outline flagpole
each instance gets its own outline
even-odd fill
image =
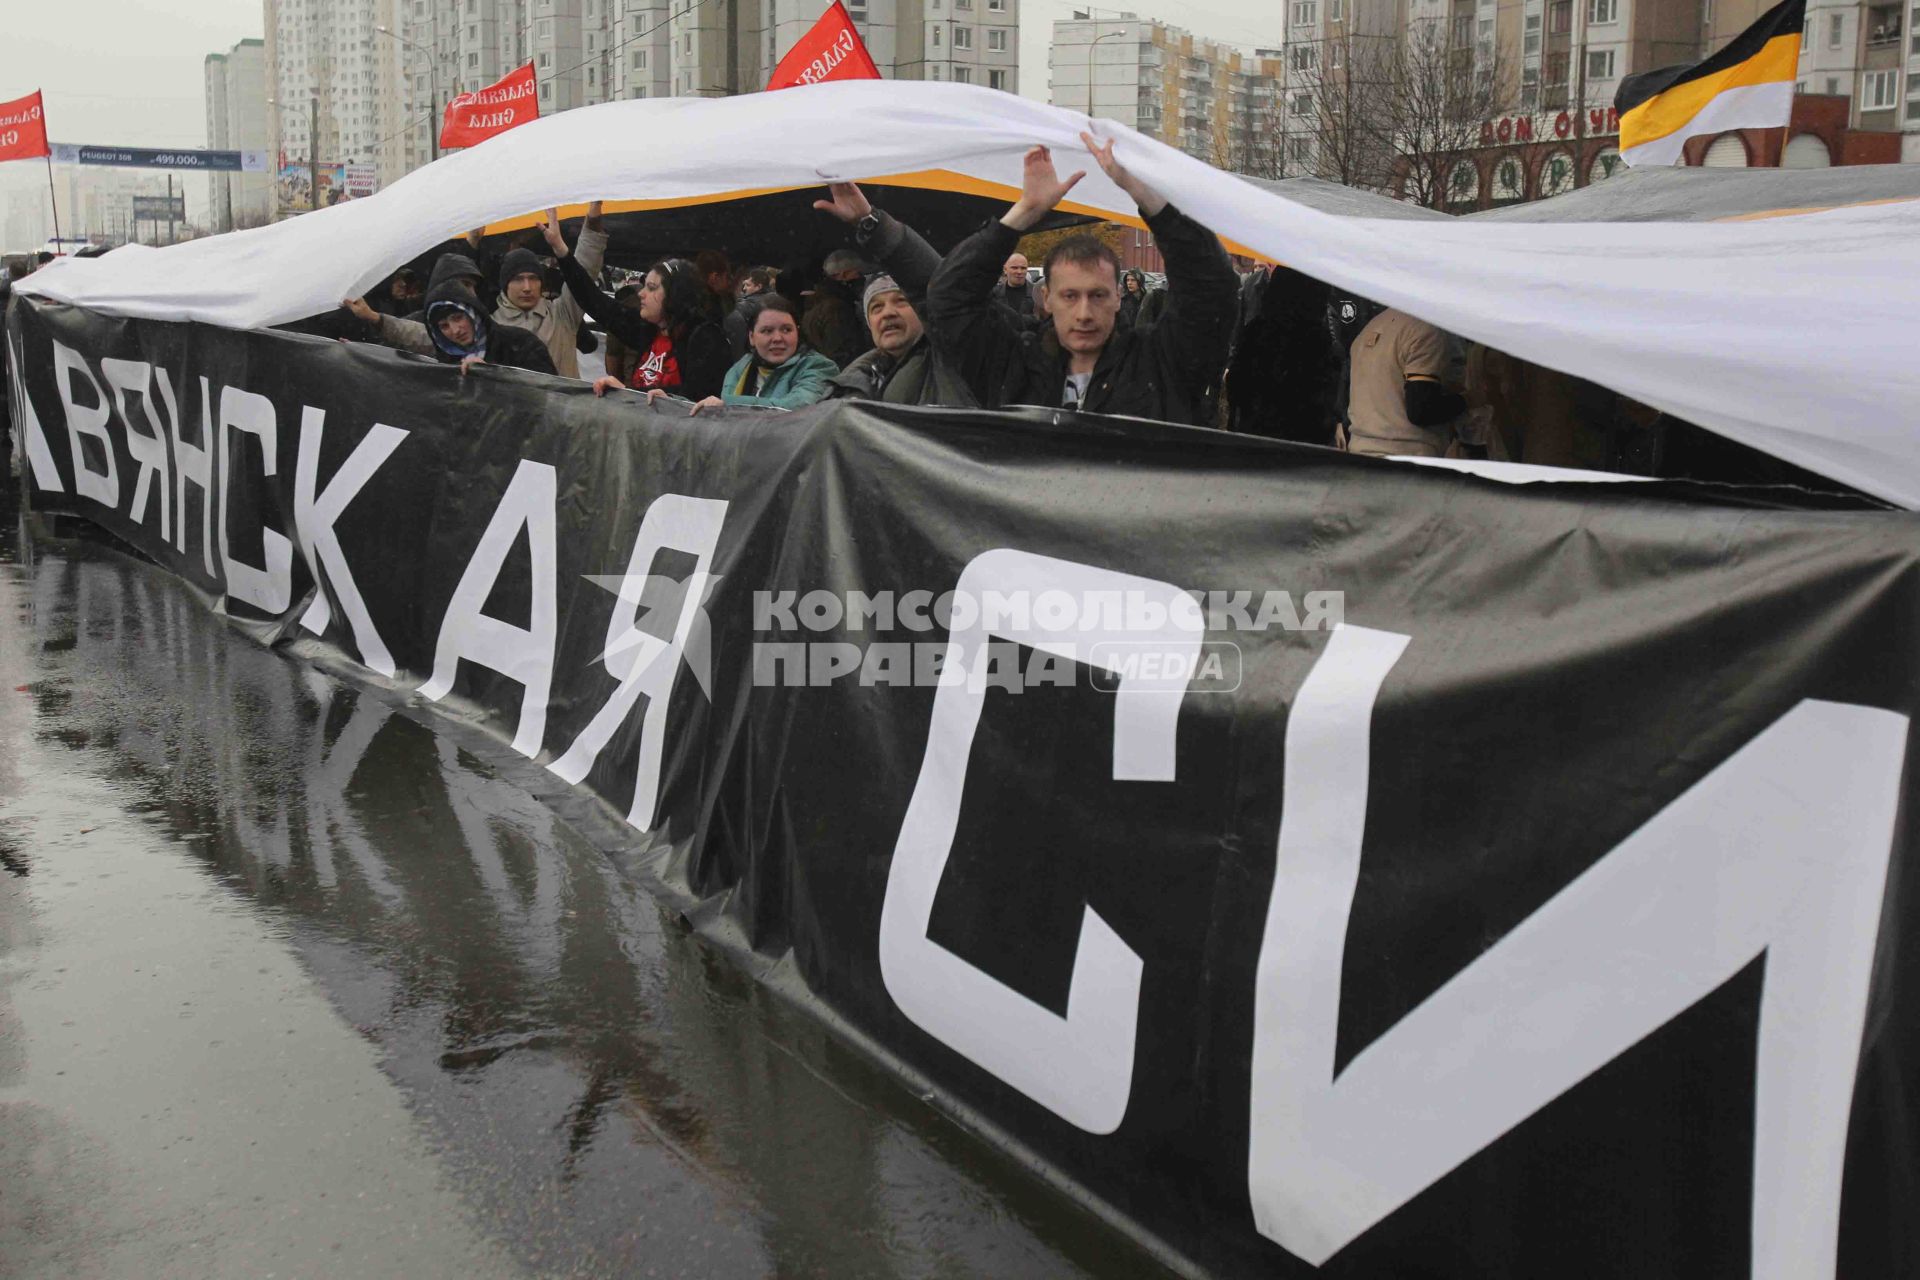
[[[52,213],[56,251],[59,252],[59,244],[61,237],[58,219],[57,198],[51,160],[51,154],[50,149],[46,157],[50,202]]]

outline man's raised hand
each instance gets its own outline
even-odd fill
[[[1149,217],[1156,215],[1166,206],[1167,200],[1151,187],[1138,179],[1114,158],[1114,140],[1101,141],[1089,132],[1082,132],[1080,136],[1083,143],[1109,179],[1134,199],[1143,214]]]
[[[872,213],[872,206],[856,184],[849,182],[829,184],[830,200],[816,200],[813,204],[814,209],[829,213],[845,223],[853,224]]]
[[[540,229],[549,247],[556,258],[568,257],[569,251],[560,227],[557,209],[549,208],[543,216],[540,223]]]
[[[1085,170],[1078,171],[1063,181],[1058,176],[1049,150],[1044,146],[1036,146],[1028,151],[1023,159],[1022,196],[1001,220],[1003,224],[1015,230],[1027,231],[1055,207],[1085,175]]]

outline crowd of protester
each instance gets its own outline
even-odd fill
[[[535,238],[493,250],[478,230],[422,267],[399,269],[370,298],[345,300],[343,314],[288,327],[387,345],[467,369],[487,363],[577,379],[583,355],[601,352],[595,394],[626,391],[683,404],[693,414],[736,408],[791,410],[833,398],[961,408],[1045,407],[1211,427],[1376,455],[1482,457],[1655,476],[1838,489],[1834,483],[1585,381],[1452,336],[1408,313],[1379,306],[1284,266],[1235,268],[1218,239],[1117,163],[1111,146],[1081,135],[1105,174],[1134,200],[1166,264],[1163,279],[1129,267],[1097,236],[1076,232],[1053,240],[1037,270],[1019,247],[1084,175],[1059,176],[1045,147],[1028,152],[1017,203],[944,256],[851,183],[833,183],[813,208],[843,223],[848,242],[819,261],[737,267],[719,250],[663,259],[608,292],[601,285],[609,240],[596,202],[570,245],[551,210]],[[45,254],[9,258],[0,270],[0,306],[14,281],[51,260]]]
[[[583,321],[590,317],[605,335],[597,395],[624,390],[683,403],[694,414],[727,408],[796,409],[834,397],[947,407],[1035,406],[1215,427],[1376,455],[1508,458],[1611,470],[1806,483],[1810,477],[1593,386],[1460,341],[1412,315],[1348,296],[1285,266],[1236,269],[1218,238],[1116,162],[1111,144],[1082,136],[1102,171],[1133,199],[1166,265],[1163,284],[1129,267],[1097,236],[1077,232],[1054,239],[1037,268],[1019,248],[1084,175],[1059,176],[1045,147],[1026,155],[1021,195],[1012,207],[942,256],[918,232],[872,204],[855,183],[835,183],[814,207],[845,225],[848,243],[816,261],[737,267],[716,250],[662,259],[610,292],[601,284],[608,241],[595,203],[571,245],[551,210],[536,241],[486,259],[477,231],[464,252],[443,252],[423,283],[413,270],[398,271],[376,300],[347,300],[366,337],[468,368],[479,361],[578,378],[580,356],[598,341]]]

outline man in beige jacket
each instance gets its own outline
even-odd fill
[[[495,324],[528,330],[544,341],[560,375],[575,378],[580,377],[576,344],[584,313],[580,303],[564,287],[558,297],[550,300],[544,297],[544,263],[534,252],[519,247],[508,252],[502,261],[499,279],[501,294],[492,318]],[[601,205],[595,201],[571,251],[590,276],[597,276],[603,264],[608,239],[602,227]]]

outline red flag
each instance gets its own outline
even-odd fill
[[[835,0],[811,29],[796,43],[775,69],[767,87],[771,90],[835,80],[882,78],[841,0]]]
[[[46,156],[50,154],[40,90],[0,105],[0,162]]]
[[[538,118],[538,102],[533,63],[531,61],[486,88],[456,96],[446,105],[439,145],[443,148],[470,147],[499,133]]]

